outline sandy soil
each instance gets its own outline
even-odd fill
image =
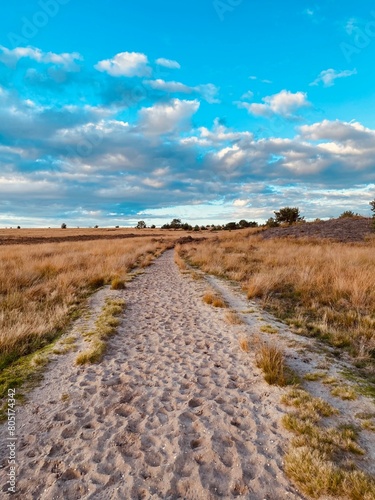
[[[19,408],[17,417],[18,425],[17,475],[18,487],[17,499],[101,499],[197,499],[229,498],[266,499],[303,498],[290,484],[282,471],[282,450],[286,447],[289,436],[281,427],[280,419],[284,411],[279,402],[282,389],[267,387],[248,355],[239,349],[238,339],[248,327],[228,325],[224,320],[225,311],[212,308],[201,301],[207,284],[182,275],[174,263],[172,251],[168,251],[122,292],[128,304],[118,335],[111,339],[108,352],[101,364],[81,368],[74,365],[75,352],[54,358],[40,386],[31,393],[27,404]],[[95,299],[96,309],[108,293],[108,289]],[[0,430],[0,439],[5,439],[6,429],[3,425]],[[0,481],[4,486],[6,471],[3,467]]]

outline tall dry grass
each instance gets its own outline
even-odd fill
[[[166,248],[169,242],[160,242],[152,238],[103,241],[53,243],[38,245],[17,245],[0,247],[0,370],[21,356],[31,353],[47,344],[67,326],[82,300],[99,287],[112,281],[125,279],[128,272],[136,266],[145,267]]]
[[[221,235],[213,240],[183,246],[180,250],[181,257],[186,258],[191,264],[199,267],[207,272],[241,282],[249,297],[262,299],[264,306],[291,323],[303,334],[320,336],[335,346],[348,348],[359,364],[371,362],[375,355],[375,239],[370,240],[364,243],[348,244],[323,240],[290,240],[284,239],[264,240],[250,232],[241,231],[236,233]]]

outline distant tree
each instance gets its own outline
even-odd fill
[[[192,226],[187,223],[183,223],[185,224],[181,224],[183,225],[181,226],[183,230],[187,231],[191,231],[193,228]]]
[[[194,231],[200,231],[200,227],[197,225],[194,226]]]
[[[371,211],[373,212],[373,217],[375,217],[375,200],[374,200],[369,203],[371,207]]]
[[[21,229],[21,227],[19,226],[17,226],[17,229]]]
[[[179,219],[173,219],[170,225],[170,228],[175,229],[180,229],[182,225],[181,220]]]
[[[151,229],[155,229],[157,227],[155,225],[151,225]]]
[[[238,224],[239,228],[245,228],[258,227],[258,223],[254,221],[252,221],[240,220]]]
[[[147,227],[145,221],[141,220],[143,221],[139,221],[137,224],[136,228],[139,229],[145,229]]]
[[[160,228],[163,229],[170,229],[171,228],[170,224],[165,224]]]
[[[352,212],[354,211],[347,210],[349,211],[345,211],[341,214],[340,214],[339,218],[349,218],[359,216],[359,214],[357,213]]]
[[[229,230],[235,230],[239,227],[238,226],[236,222],[230,222],[225,225],[224,229]]]
[[[95,225],[94,228],[97,229],[100,227],[97,225]]]
[[[285,222],[289,224],[291,224],[302,221],[304,219],[300,214],[299,208],[295,207],[294,208],[290,207],[284,207],[278,211],[274,211],[275,215],[275,220],[279,223]]]
[[[120,229],[119,228],[118,224],[117,226],[115,226],[116,229]]]
[[[239,227],[241,228],[245,228],[249,227],[248,224],[249,224],[246,220],[242,219],[244,220],[240,220],[238,224]]]
[[[203,225],[199,228],[202,230],[207,230],[207,227]]]
[[[67,228],[67,224],[66,223],[62,223],[61,225],[61,229],[66,229]]]
[[[271,217],[267,220],[265,225],[270,228],[274,227],[278,227],[279,225],[279,224],[276,219]]]

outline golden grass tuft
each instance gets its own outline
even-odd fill
[[[203,302],[214,307],[221,308],[225,308],[226,306],[225,302],[219,297],[214,293],[209,291],[204,294],[203,298]]]
[[[260,332],[272,334],[277,334],[278,332],[279,331],[270,325],[265,325],[260,328]]]
[[[282,350],[274,344],[270,344],[265,342],[260,342],[258,345],[256,355],[256,363],[259,368],[263,370],[265,381],[271,385],[277,385],[282,387],[291,383],[292,383],[292,372],[286,367],[285,362],[284,354]]]
[[[250,348],[249,343],[247,339],[240,339],[239,344],[242,351],[248,353],[250,352]]]
[[[303,376],[304,380],[309,381],[318,381],[326,377],[326,372],[323,372],[318,371],[314,372],[308,373]]]
[[[179,269],[183,271],[187,269],[187,265],[183,258],[181,256],[181,245],[179,244],[177,244],[174,253],[174,260]]]
[[[237,313],[233,311],[229,311],[226,315],[225,318],[228,323],[232,325],[240,325],[244,324],[244,321],[239,317]]]
[[[111,289],[114,290],[124,290],[125,288],[125,281],[119,277],[114,277],[111,282]]]
[[[354,390],[354,389],[349,386],[344,386],[343,385],[335,387],[330,391],[332,395],[339,398],[343,400],[354,400],[358,398],[357,394]]]

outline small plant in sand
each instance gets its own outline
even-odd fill
[[[278,332],[279,331],[270,325],[265,325],[260,328],[261,332],[272,334],[277,334]]]
[[[205,293],[203,297],[203,301],[207,304],[211,305],[214,307],[221,308],[225,308],[226,306],[225,302],[219,297],[214,293],[209,291]]]
[[[323,372],[318,371],[314,372],[308,373],[303,376],[304,380],[309,381],[318,381],[322,379],[326,376],[326,372]]]
[[[124,280],[120,279],[121,278],[117,276],[113,278],[111,282],[111,289],[114,290],[124,290],[125,288],[125,284]]]
[[[266,382],[272,385],[284,386],[293,383],[294,378],[290,369],[286,367],[284,355],[282,350],[274,344],[270,344],[265,342],[258,342],[256,357],[256,365],[263,370]]]
[[[228,323],[234,325],[240,325],[244,323],[244,322],[234,311],[230,311],[226,314],[225,318]]]
[[[249,343],[247,339],[240,339],[239,344],[242,351],[248,353],[250,352],[250,348]]]
[[[331,389],[331,394],[334,396],[339,398],[343,400],[353,400],[357,399],[357,395],[355,391],[349,386],[345,385],[341,385]]]

